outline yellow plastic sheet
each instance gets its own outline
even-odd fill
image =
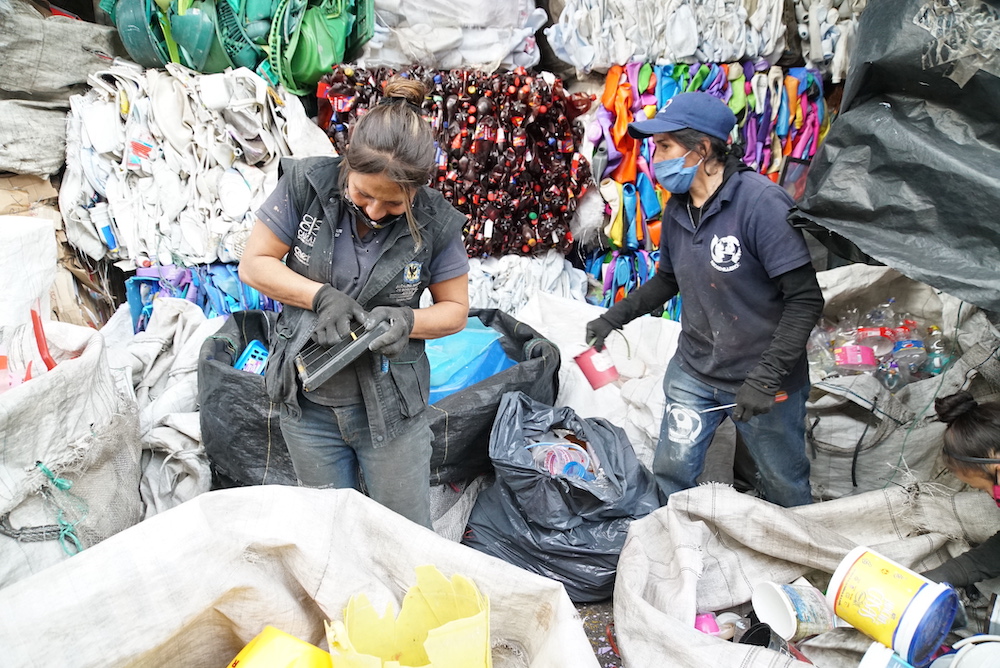
[[[228,664],[228,668],[331,668],[332,664],[330,655],[319,648],[271,626],[266,626],[261,633],[248,643],[238,655]]]
[[[433,565],[416,567],[417,584],[408,590],[397,618],[392,602],[388,604],[385,613],[380,616],[363,593],[351,598],[344,612],[344,621],[327,622],[327,636],[331,651],[333,668],[491,668],[491,654],[489,631],[489,603],[471,580],[456,574],[449,580]]]

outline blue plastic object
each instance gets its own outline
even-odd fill
[[[431,382],[429,403],[433,404],[443,398],[471,386],[517,364],[504,351],[500,342],[501,334],[484,324],[477,318],[470,318],[465,330],[449,336],[426,342],[426,352],[431,366]]]
[[[236,369],[260,375],[263,375],[269,354],[267,347],[259,340],[255,339],[250,341],[234,365]]]

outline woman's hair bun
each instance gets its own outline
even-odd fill
[[[427,93],[427,88],[422,82],[416,79],[395,75],[386,82],[383,93],[385,98],[401,98],[410,103],[420,107],[422,104]]]
[[[975,399],[972,394],[966,391],[960,391],[960,392],[947,396],[935,399],[935,410],[940,420],[948,425],[969,411],[977,407],[978,403]]]

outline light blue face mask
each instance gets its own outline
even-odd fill
[[[689,191],[699,165],[703,160],[690,167],[684,167],[685,157],[692,151],[689,151],[682,156],[677,158],[654,163],[654,175],[659,184],[669,192],[674,194],[685,193]]]

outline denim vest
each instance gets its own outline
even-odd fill
[[[418,249],[404,220],[396,223],[385,238],[383,250],[357,300],[366,311],[378,306],[405,306],[418,309],[421,294],[430,283],[429,262],[454,236],[462,233],[465,217],[446,202],[440,193],[426,186],[418,190],[412,209],[421,233],[421,245]],[[342,200],[339,188],[339,158],[315,157],[298,160],[283,158],[280,165],[285,178],[291,179],[291,193],[300,219],[316,221],[308,234],[297,234],[286,260],[287,267],[319,283],[331,282],[334,233],[342,212]],[[374,447],[403,433],[426,408],[429,394],[430,370],[422,340],[411,339],[402,353],[385,364],[386,357],[365,351],[356,366]],[[294,359],[310,339],[315,328],[316,316],[313,311],[285,305],[276,324],[265,379],[269,398],[297,417],[300,413],[297,394],[299,386],[294,369]]]

